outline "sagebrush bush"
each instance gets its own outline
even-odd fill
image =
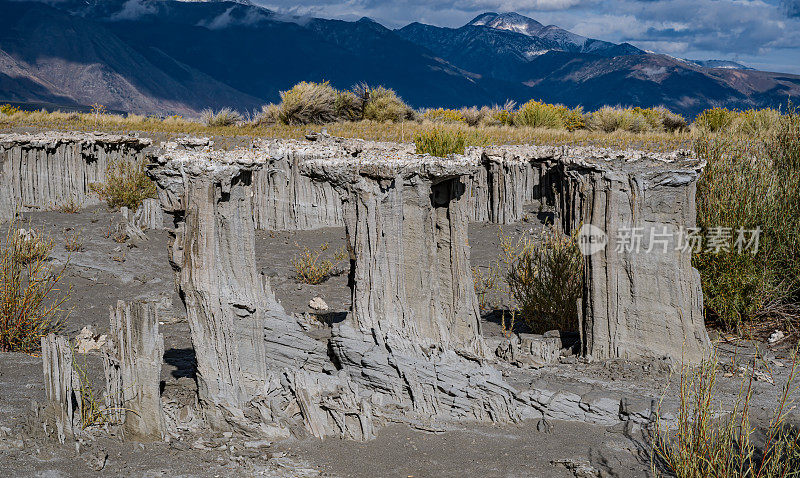
[[[484,146],[488,144],[488,139],[478,130],[467,130],[466,128],[452,129],[447,129],[439,127],[434,127],[415,135],[414,141],[417,154],[427,154],[438,157],[446,157],[452,154],[464,154],[466,147],[471,146]]]
[[[777,110],[768,108],[758,110],[750,109],[741,112],[737,112],[730,126],[736,134],[752,136],[774,133],[780,125],[781,117],[781,112]]]
[[[607,106],[592,112],[589,118],[589,129],[600,131],[607,133],[611,133],[620,130],[625,131],[631,131],[634,120],[637,116],[629,111],[624,109]]]
[[[210,127],[226,127],[235,126],[239,124],[244,120],[241,114],[234,110],[226,107],[215,112],[211,109],[206,109],[201,112],[201,122]]]
[[[545,230],[541,239],[523,238],[516,248],[510,252],[511,257],[504,260],[507,265],[506,281],[512,295],[518,306],[521,317],[532,331],[539,333],[554,329],[574,332],[578,332],[578,301],[582,295],[582,279],[583,257],[578,247],[577,236],[565,236],[554,228]]]
[[[513,115],[513,124],[517,126],[524,126],[536,128],[563,129],[564,125],[562,115],[558,106],[544,103],[535,100],[531,100],[521,106]]]
[[[711,132],[715,132],[727,130],[733,123],[737,113],[726,108],[713,108],[702,111],[696,118],[694,124],[700,130]]]
[[[375,88],[369,88],[368,93],[368,98],[364,107],[363,118],[369,120],[381,122],[399,122],[407,120],[413,120],[415,115],[413,110],[398,96],[394,90],[380,86]]]
[[[659,113],[663,130],[667,132],[677,132],[686,130],[688,126],[686,119],[682,115],[677,114],[662,106],[654,108]]]
[[[68,299],[69,292],[61,289],[60,284],[69,261],[57,265],[47,260],[54,244],[52,240],[35,231],[23,231],[18,228],[18,223],[12,221],[8,227],[5,239],[0,247],[0,351],[11,351],[31,353],[39,349],[41,337],[58,330],[66,313],[62,307]]]
[[[474,106],[467,108],[461,108],[459,112],[465,123],[472,127],[477,127],[481,125],[492,112],[492,110],[486,106],[479,108]]]
[[[322,124],[337,120],[336,107],[337,91],[327,82],[317,83],[304,81],[293,86],[290,90],[280,92],[281,102],[278,117],[282,123],[289,125]]]
[[[337,92],[334,104],[334,108],[336,116],[340,121],[354,121],[362,119],[363,111],[362,99],[352,91],[340,91]]]
[[[253,115],[251,123],[254,126],[267,126],[276,124],[279,120],[279,116],[281,109],[280,105],[269,103],[261,107],[260,111]]]
[[[102,184],[91,184],[90,188],[106,201],[109,207],[116,209],[124,206],[135,212],[145,199],[157,197],[155,185],[146,174],[143,162],[134,162],[122,161],[109,164],[106,173],[106,182]]]

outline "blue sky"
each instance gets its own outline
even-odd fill
[[[546,24],[553,24],[582,35],[615,42],[627,41],[641,48],[685,58],[735,60],[759,69],[800,74],[800,0],[477,0],[324,0],[320,1],[250,0],[265,7],[282,12],[327,18],[354,19],[367,16],[389,27],[399,27],[414,21],[443,26],[459,27],[480,13],[488,11],[502,12],[515,11]]]

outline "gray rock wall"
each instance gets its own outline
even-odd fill
[[[267,281],[257,275],[255,266],[253,206],[253,172],[268,163],[251,149],[224,153],[166,152],[151,163],[148,170],[157,183],[163,207],[179,219],[170,255],[178,273],[178,285],[186,305],[197,359],[200,400],[213,427],[235,426],[253,433],[280,435],[286,433],[371,439],[375,426],[389,419],[399,421],[450,419],[505,421],[519,419],[521,405],[496,369],[484,364],[474,291],[469,281],[466,236],[467,219],[461,181],[467,162],[412,159],[407,167],[382,157],[355,161],[323,160],[304,163],[308,177],[324,177],[347,198],[346,221],[353,251],[356,281],[369,281],[354,289],[354,319],[336,327],[329,342],[312,339],[276,302]],[[376,291],[402,294],[404,300],[392,300]],[[404,230],[404,218],[416,218],[408,223],[414,230]]]
[[[106,397],[108,413],[114,415],[111,421],[122,424],[126,436],[142,441],[160,441],[167,435],[160,393],[160,377],[164,352],[163,336],[158,331],[158,319],[155,303],[136,302],[131,305],[119,300],[115,308],[110,308],[110,330],[113,342],[113,349],[104,353],[104,367],[106,375]]]
[[[595,150],[581,150],[565,156],[560,166],[563,182],[560,210],[565,231],[572,232],[582,224],[595,226],[607,236],[608,245],[585,259],[584,276],[584,297],[581,309],[581,329],[584,354],[597,359],[616,358],[658,358],[666,356],[678,361],[697,362],[711,351],[711,345],[704,325],[702,295],[699,273],[691,267],[691,249],[681,249],[680,238],[683,230],[694,227],[696,219],[695,200],[696,182],[705,163],[679,155],[634,155]]]
[[[535,204],[541,206],[555,206],[555,192],[558,188],[558,177],[555,169],[557,154],[557,148],[538,148],[522,146],[500,146],[483,149],[475,148],[467,151],[466,156],[472,158],[479,165],[467,183],[467,188],[469,199],[470,220],[476,222],[487,222],[499,224],[511,224],[520,221],[525,214],[524,207]]]
[[[97,204],[101,201],[90,189],[91,184],[104,182],[108,165],[118,161],[142,160],[144,148],[151,144],[151,140],[128,136],[93,133],[68,133],[48,132],[36,134],[0,134],[0,221],[8,221],[17,212],[34,209],[52,209],[69,204],[85,206]]]

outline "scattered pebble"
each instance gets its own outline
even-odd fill
[[[309,308],[316,311],[327,311],[329,308],[326,302],[320,297],[316,296],[309,301]]]
[[[781,331],[779,330],[775,330],[770,336],[768,339],[768,343],[770,344],[774,344],[784,339],[785,338],[785,334]]]

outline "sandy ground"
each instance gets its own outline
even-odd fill
[[[405,477],[449,476],[468,477],[580,477],[579,465],[590,465],[598,476],[638,477],[650,475],[649,446],[642,430],[621,425],[606,427],[577,422],[551,421],[549,430],[535,422],[501,426],[464,425],[433,434],[396,423],[380,430],[376,439],[365,444],[333,439],[294,439],[273,443],[254,443],[252,439],[207,433],[165,443],[132,444],[107,436],[75,446],[61,446],[42,438],[35,418],[31,419],[31,401],[44,402],[41,360],[24,354],[0,353],[0,476],[280,476]],[[99,206],[73,214],[54,212],[25,213],[28,224],[52,236],[57,243],[52,255],[55,262],[71,260],[64,282],[71,286],[70,313],[61,332],[73,338],[84,326],[91,325],[99,334],[108,332],[109,309],[117,300],[158,299],[166,352],[162,376],[165,397],[187,404],[194,400],[193,353],[183,305],[175,292],[174,274],[167,260],[168,232],[148,231],[148,241],[118,243],[107,233],[121,217]],[[325,321],[344,320],[350,301],[346,273],[336,274],[320,285],[299,284],[289,262],[304,247],[315,249],[328,242],[327,258],[345,244],[342,227],[314,231],[257,233],[257,263],[269,277],[277,298],[289,313],[309,313],[308,301],[318,295],[330,306]],[[642,400],[675,399],[675,377],[667,368],[624,362],[596,364],[573,361],[532,371],[506,366],[503,373],[517,386],[601,393],[614,397],[635,396]],[[498,258],[500,227],[486,224],[470,226],[471,264],[486,269]],[[785,353],[747,342],[719,343],[724,360],[745,362],[759,346],[769,365],[785,361]],[[497,336],[501,330],[495,309],[504,305],[503,293],[488,294],[483,329],[485,336]],[[756,409],[770,409],[780,388],[765,381],[754,384]],[[531,221],[501,228],[502,234],[514,237],[542,227],[533,212]],[[64,234],[79,231],[84,248],[70,254],[64,247]],[[741,380],[734,374],[719,379],[731,399]],[[89,355],[87,365],[100,380],[99,359]],[[774,366],[777,384],[788,369]],[[737,371],[738,362],[725,370]],[[346,263],[335,266],[343,271]]]

